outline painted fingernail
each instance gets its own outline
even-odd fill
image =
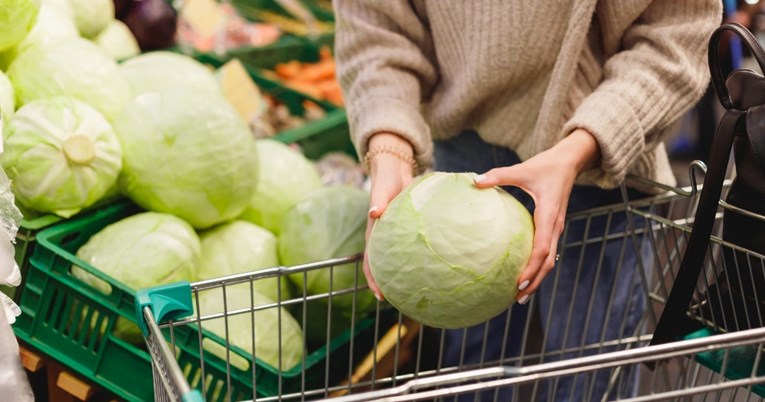
[[[526,304],[529,298],[529,295],[525,295],[520,299],[519,298],[518,303],[522,305]]]
[[[482,174],[481,175],[475,176],[473,180],[474,180],[474,183],[481,183],[485,181],[486,181],[487,178],[486,175]]]
[[[384,301],[383,300],[382,298],[379,294],[375,293],[374,294],[375,298],[380,302]]]
[[[376,206],[374,206],[370,208],[369,213],[370,217],[374,212],[378,211],[379,208]]]
[[[530,281],[529,280],[525,280],[518,286],[518,290],[521,291],[522,291],[526,288],[527,288],[530,283]]]

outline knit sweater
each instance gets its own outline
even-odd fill
[[[584,128],[594,135],[602,152],[599,165],[581,174],[577,182],[607,188],[616,186],[630,173],[670,185],[676,183],[663,142],[681,116],[697,102],[709,82],[706,51],[710,34],[720,24],[722,12],[721,0],[535,0],[334,0],[337,18],[335,51],[353,140],[360,156],[366,153],[369,136],[379,132],[392,132],[405,138],[412,144],[420,167],[432,163],[432,140],[452,137],[467,129],[475,129],[486,142],[515,150],[523,161],[548,148],[575,129]]]

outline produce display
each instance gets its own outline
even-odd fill
[[[203,0],[187,0],[178,12],[167,1],[135,0],[0,0],[0,132],[3,137],[0,164],[11,180],[18,205],[35,216],[50,214],[69,222],[94,220],[88,234],[66,249],[64,276],[81,287],[71,293],[96,306],[89,312],[67,318],[90,328],[101,342],[107,337],[104,315],[97,319],[95,311],[117,315],[111,334],[121,339],[120,346],[145,351],[143,337],[132,318],[120,309],[96,304],[112,302],[93,295],[132,292],[161,284],[212,279],[279,266],[289,266],[351,255],[363,251],[369,194],[363,188],[366,177],[358,162],[346,154],[330,152],[319,160],[308,159],[297,144],[278,136],[290,131],[316,141],[303,128],[326,117],[345,118],[330,49],[322,49],[319,63],[286,62],[275,69],[282,84],[276,86],[234,57],[218,64],[181,52],[186,45],[198,51],[265,46],[301,29],[293,26],[281,15],[262,13],[260,22],[248,21],[231,5]],[[274,369],[290,370],[324,343],[350,329],[351,321],[363,318],[377,303],[370,291],[332,297],[331,318],[326,297],[282,308],[271,308],[203,322],[201,328],[215,335],[204,340],[204,349],[225,360],[225,344],[216,338],[227,336],[235,350],[232,365],[249,371],[250,355]],[[263,279],[226,288],[227,296],[213,290],[199,293],[199,314],[213,314],[367,285],[360,267],[352,265],[334,267],[330,284],[330,270],[310,271],[304,284],[302,276]],[[107,225],[99,213],[124,201],[131,209]],[[319,33],[331,33],[331,23],[319,23]],[[296,320],[293,314],[302,314],[307,309],[307,321]],[[203,18],[206,9],[218,20]]]
[[[517,293],[517,279],[529,258],[534,234],[533,218],[522,204],[505,191],[498,188],[478,189],[473,185],[473,173],[431,173],[420,178],[401,193],[388,206],[385,213],[373,227],[367,249],[371,273],[388,301],[406,315],[424,324],[440,328],[464,328],[484,322],[506,310],[512,304]]]

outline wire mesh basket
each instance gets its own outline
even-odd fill
[[[759,309],[731,312],[741,302],[722,303],[709,292],[729,261],[747,262],[746,268],[755,276],[765,272],[764,256],[720,240],[720,222],[716,223],[688,317],[695,324],[688,326],[684,339],[649,347],[652,332],[664,307],[686,247],[699,193],[692,167],[692,186],[677,189],[632,176],[622,188],[622,202],[569,214],[559,247],[560,259],[528,305],[517,305],[484,324],[455,331],[421,326],[380,301],[367,311],[357,302],[370,292],[361,282],[361,256],[355,256],[293,267],[279,267],[186,285],[180,293],[186,300],[182,307],[161,309],[151,299],[163,298],[161,289],[145,292],[138,312],[149,324],[146,332],[149,345],[169,345],[167,349],[152,347],[157,400],[179,400],[187,393],[202,400],[319,400],[356,401],[379,400],[531,401],[682,400],[761,400],[765,393],[765,369],[760,362],[765,336]],[[262,376],[263,366],[247,366],[247,393],[231,383],[237,372],[231,357],[255,361],[262,352],[254,335],[247,352],[233,341],[227,322],[218,340],[228,348],[220,358],[226,374],[213,380],[204,374],[211,354],[199,343],[199,366],[203,374],[189,372],[173,353],[178,330],[193,326],[200,341],[206,336],[205,323],[270,309],[285,309],[302,325],[321,322],[322,339],[311,341],[302,333],[303,354],[294,367],[270,370],[271,376]],[[332,278],[340,270],[355,270],[355,287],[331,289],[324,294],[308,294],[305,288],[294,297],[266,304],[248,303],[233,305],[226,298],[226,289],[274,278],[324,271]],[[204,292],[218,292],[224,300],[219,312],[180,318],[194,310],[189,304]],[[331,345],[341,332],[347,335],[344,352],[337,354]],[[277,353],[283,360],[288,352],[281,341],[286,335],[279,329],[270,336],[279,338]],[[310,355],[324,349],[319,363],[323,370],[310,371]],[[338,314],[332,303],[351,300],[351,312]],[[629,188],[650,188],[656,196],[646,196]],[[722,320],[734,319],[748,324],[736,326]],[[744,281],[727,281],[746,288]],[[726,334],[721,328],[740,329]],[[730,253],[743,258],[724,259]]]

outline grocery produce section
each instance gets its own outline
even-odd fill
[[[554,271],[543,285],[559,286],[558,275],[583,275],[595,281],[611,267],[618,274],[625,263],[636,267],[630,296],[649,306],[635,326],[591,344],[566,345],[568,333],[599,331],[600,321],[623,319],[630,313],[612,306],[624,296],[612,290],[606,306],[594,306],[593,296],[568,289],[552,293],[572,300],[515,299],[528,284],[517,283],[531,253],[536,230],[533,214],[504,188],[478,185],[474,173],[424,172],[404,187],[371,229],[369,177],[351,141],[345,100],[338,80],[334,45],[336,17],[330,0],[0,0],[0,174],[0,225],[22,213],[14,241],[0,244],[13,249],[22,280],[0,282],[2,311],[20,312],[8,333],[18,341],[21,364],[37,401],[296,401],[439,400],[461,394],[470,400],[534,400],[554,384],[581,381],[593,396],[598,375],[609,388],[592,400],[609,400],[630,386],[644,395],[636,400],[662,400],[716,392],[719,400],[733,400],[739,391],[765,398],[764,329],[720,330],[720,307],[710,306],[708,283],[700,284],[686,313],[688,332],[669,345],[650,345],[651,335],[686,247],[699,195],[698,187],[675,188],[630,175],[625,182],[647,191],[636,196],[623,182],[620,202],[567,214],[557,252],[547,258],[577,271]],[[706,277],[713,278],[724,254],[765,268],[765,256],[724,242],[713,233],[704,267]],[[545,350],[553,308],[569,311],[560,350]],[[396,156],[417,170],[417,160],[384,147],[376,151]],[[386,298],[374,297],[375,282]]]

